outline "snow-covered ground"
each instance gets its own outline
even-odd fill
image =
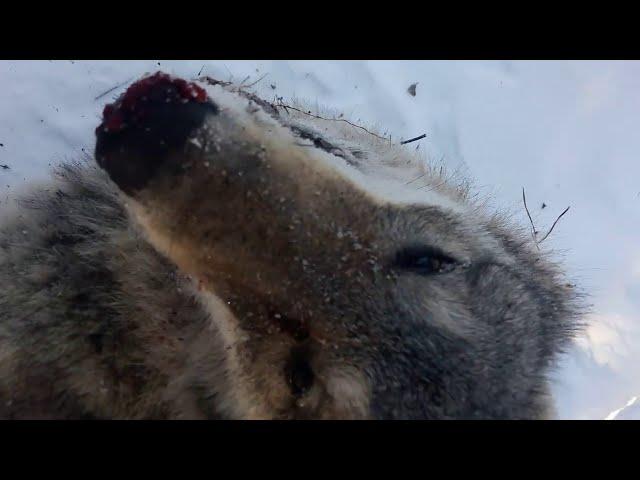
[[[461,168],[473,178],[482,193],[492,194],[496,205],[513,211],[524,225],[528,222],[522,205],[521,188],[526,188],[528,205],[538,230],[545,231],[566,206],[571,206],[544,245],[561,252],[571,277],[592,296],[591,327],[575,346],[556,373],[555,391],[560,418],[640,418],[640,407],[631,401],[640,393],[640,143],[640,62],[478,61],[399,62],[293,61],[149,61],[0,61],[0,166],[0,185],[3,190],[0,201],[6,202],[25,181],[46,176],[48,165],[93,150],[93,132],[104,104],[123,91],[124,85],[100,97],[107,90],[158,69],[190,79],[200,73],[250,84],[267,74],[253,89],[268,97],[305,98],[322,106],[335,107],[353,120],[380,126],[395,138],[409,138],[428,133],[420,148],[453,168]],[[406,92],[410,84],[418,82],[415,98]]]

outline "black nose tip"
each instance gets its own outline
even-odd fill
[[[207,115],[218,113],[218,108],[208,99],[205,90],[195,84],[159,72],[133,83],[115,103],[107,105],[103,112],[103,120],[96,130],[96,159],[99,165],[107,171],[114,182],[125,192],[131,193],[143,187],[156,173],[166,158],[168,153],[183,148],[193,131],[202,125]]]

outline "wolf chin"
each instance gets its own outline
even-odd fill
[[[361,126],[296,105],[272,104],[239,87],[209,78],[188,82],[159,73],[139,80],[106,110],[96,132],[95,157],[57,167],[48,184],[31,187],[13,206],[3,206],[0,228],[0,418],[255,419],[532,419],[553,417],[548,374],[581,325],[578,296],[557,267],[522,230],[472,197],[465,185],[425,162],[411,145],[394,144]]]

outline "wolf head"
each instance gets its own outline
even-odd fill
[[[136,82],[120,99],[105,109],[103,122],[97,129],[96,159],[121,190],[130,212],[152,246],[193,279],[199,299],[224,340],[230,389],[235,402],[228,415],[246,418],[374,418],[397,419],[480,418],[540,418],[549,414],[546,374],[577,327],[573,296],[555,267],[531,247],[528,241],[501,219],[467,201],[464,190],[451,185],[426,166],[418,164],[405,147],[393,144],[358,126],[293,107],[274,105],[233,86],[212,79],[194,84],[159,73]]]

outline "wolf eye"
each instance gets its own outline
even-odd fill
[[[426,246],[419,246],[417,247],[408,247],[397,252],[394,263],[396,267],[422,275],[428,275],[449,272],[453,270],[460,264],[457,260],[435,248]]]

